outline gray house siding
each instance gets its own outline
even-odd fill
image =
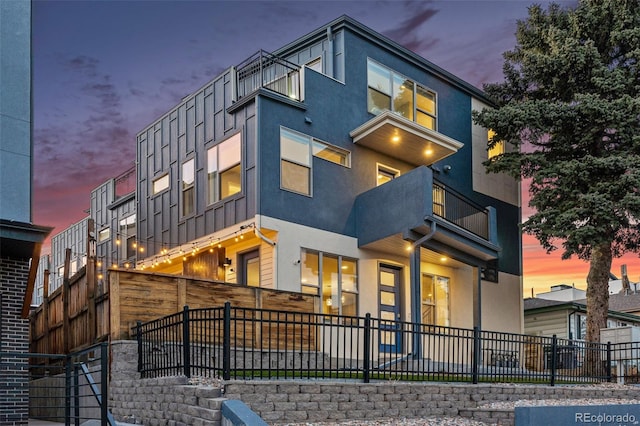
[[[174,247],[240,222],[256,214],[256,139],[255,104],[251,102],[236,110],[231,114],[226,111],[232,105],[232,71],[228,70],[184,100],[179,105],[138,134],[138,240],[148,248],[148,255],[158,254],[164,247]],[[242,132],[242,191],[208,206],[207,193],[207,150],[239,132]],[[183,217],[181,209],[181,166],[188,159],[195,159],[195,207],[193,213]],[[169,177],[169,188],[155,195],[151,193],[153,181],[167,173]]]

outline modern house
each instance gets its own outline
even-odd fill
[[[105,243],[128,236],[120,258],[135,258],[135,268],[147,271],[194,276],[247,285],[320,295],[325,314],[362,315],[450,326],[517,332],[523,331],[519,182],[504,175],[486,175],[482,162],[495,153],[487,150],[488,130],[472,124],[471,111],[491,106],[482,91],[345,15],[270,54],[261,50],[222,72],[137,134],[136,220],[104,223],[97,231]],[[389,334],[389,348],[403,344]]]
[[[0,127],[0,352],[10,353],[3,357],[0,376],[12,382],[3,383],[0,392],[0,425],[26,425],[28,420],[28,388],[24,386],[15,387],[10,385],[28,381],[28,359],[13,354],[27,353],[29,341],[29,323],[27,317],[36,276],[41,245],[52,228],[35,225],[32,220],[32,146],[31,85],[31,2],[0,2]]]

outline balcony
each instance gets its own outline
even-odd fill
[[[287,97],[294,100],[302,100],[300,81],[300,66],[285,60],[267,52],[260,50],[236,67],[236,87],[235,100],[239,100],[250,95],[259,89],[263,88]]]
[[[488,207],[482,207],[446,186],[434,181],[431,169],[421,166],[408,173],[359,195],[355,203],[356,229],[359,247],[376,249],[387,252],[402,252],[405,244],[404,237],[411,234],[424,235],[430,232],[435,222],[437,231],[433,237],[435,242],[455,249],[483,260],[495,259],[499,249],[497,245],[495,209]]]
[[[463,147],[463,143],[427,128],[407,119],[396,113],[389,111],[384,111],[350,132],[350,135],[355,143],[402,160],[414,165],[430,165],[450,155],[454,154]]]

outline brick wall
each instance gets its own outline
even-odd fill
[[[24,353],[28,352],[29,338],[29,324],[28,319],[21,319],[21,313],[29,271],[29,260],[5,258],[0,257],[0,352],[13,352]],[[0,387],[0,425],[7,426],[26,425],[28,420],[28,358],[4,357],[0,369],[0,375],[2,383]]]

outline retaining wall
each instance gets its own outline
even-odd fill
[[[366,384],[358,381],[300,380],[257,380],[224,382],[224,392],[214,387],[189,385],[186,377],[140,379],[137,370],[137,347],[134,341],[121,341],[112,343],[112,363],[110,393],[110,407],[117,420],[148,425],[220,425],[222,402],[227,399],[242,401],[268,423],[309,422],[350,419],[409,418],[443,415],[473,417],[488,414],[481,412],[474,414],[471,410],[481,405],[504,401],[556,399],[609,398],[624,400],[640,399],[640,388],[633,386],[564,386],[493,384],[411,383],[392,381]]]

